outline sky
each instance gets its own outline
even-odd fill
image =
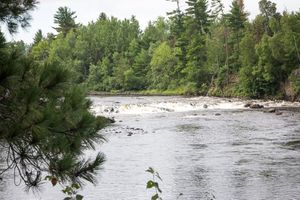
[[[109,16],[114,16],[120,19],[129,18],[133,15],[139,20],[142,29],[146,27],[149,21],[154,21],[159,16],[166,16],[166,13],[176,9],[176,4],[170,1],[162,0],[40,0],[40,2],[35,10],[31,12],[32,17],[31,26],[23,30],[19,30],[19,33],[12,36],[6,33],[7,40],[23,40],[27,43],[31,43],[35,34],[39,28],[42,30],[44,34],[51,32],[55,33],[53,19],[53,17],[59,7],[64,6],[71,8],[71,10],[76,12],[77,17],[76,22],[86,25],[89,22],[97,20],[98,17],[101,12],[105,12]],[[300,0],[273,0],[271,1],[277,4],[278,11],[282,12],[283,10],[292,11],[300,11]],[[252,19],[259,13],[258,4],[259,0],[245,0],[245,8],[250,14],[250,19]],[[223,0],[226,10],[229,10],[232,0]],[[184,4],[185,0],[181,0],[181,8],[185,9],[187,5]]]

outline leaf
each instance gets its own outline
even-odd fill
[[[47,176],[43,179],[46,180],[51,180],[52,178],[52,176]]]
[[[145,171],[150,173],[153,174],[155,173],[155,170],[151,167],[150,167]]]
[[[155,185],[158,183],[151,181],[153,180],[149,180],[147,183],[147,184],[146,188],[149,189],[155,187]]]
[[[158,172],[155,172],[155,176],[161,180],[162,181],[163,181]]]
[[[76,194],[76,200],[82,200],[83,198],[83,196],[78,194],[77,196]]]
[[[80,187],[80,185],[76,183],[74,183],[74,185],[73,183],[71,187],[77,189],[81,188]]]
[[[68,185],[66,188],[62,190],[63,193],[68,194],[73,194],[71,192],[74,190],[70,187]]]
[[[161,193],[162,193],[162,191],[159,187],[159,186],[157,182],[155,186],[157,190]]]
[[[155,200],[159,199],[159,198],[158,194],[156,194],[150,198],[152,199],[150,200]]]
[[[162,193],[161,189],[159,188],[159,184],[158,183],[151,180],[150,179],[147,183],[147,184],[146,188],[149,189],[154,187],[155,188],[159,191],[158,192]]]

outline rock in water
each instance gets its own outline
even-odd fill
[[[259,109],[264,108],[264,106],[259,104],[254,104],[250,105],[250,108],[253,109]]]
[[[116,122],[114,118],[107,118],[110,123],[115,123]]]
[[[132,136],[134,134],[131,132],[129,132],[127,136]]]
[[[250,107],[251,105],[251,103],[247,103],[243,106],[246,107]]]
[[[204,103],[203,108],[207,109],[209,107],[207,106],[209,105],[205,104]]]
[[[277,111],[273,108],[271,108],[267,110],[264,112],[271,113],[275,113]]]

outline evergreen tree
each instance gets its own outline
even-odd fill
[[[242,0],[234,0],[232,3],[230,11],[231,12],[227,15],[228,19],[229,25],[233,30],[233,31],[238,32],[245,28],[245,23],[247,20],[247,14],[244,9],[244,1]],[[240,34],[239,36],[241,36]]]
[[[57,181],[62,184],[75,183],[81,184],[85,180],[91,182],[95,182],[94,175],[101,166],[105,159],[103,154],[99,153],[94,160],[87,159],[83,159],[82,155],[85,150],[90,148],[94,148],[95,142],[104,141],[103,136],[97,132],[108,123],[108,119],[101,117],[96,117],[89,111],[91,104],[91,100],[87,99],[85,89],[78,85],[73,84],[72,75],[69,69],[57,62],[36,62],[27,56],[26,47],[21,43],[6,43],[2,33],[0,32],[0,140],[2,147],[2,153],[6,158],[7,167],[1,169],[0,174],[6,173],[14,173],[9,170],[14,170],[15,176],[19,176],[28,188],[38,187],[47,175],[54,186]]]
[[[187,7],[186,12],[187,13],[189,26],[190,29],[201,33],[199,34],[204,34],[208,33],[211,22],[210,10],[208,10],[208,1],[206,0],[187,0],[188,9]]]
[[[271,36],[272,34],[272,32],[270,26],[270,21],[273,17],[277,18],[277,20],[279,19],[280,15],[277,11],[276,4],[271,2],[272,1],[264,0],[260,0],[259,3],[259,8],[261,13],[261,17],[262,15],[264,19],[263,24],[265,29],[265,33],[266,33]]]
[[[43,38],[42,30],[40,28],[36,33],[33,40],[33,45],[37,45]]]
[[[29,11],[33,10],[38,2],[37,0],[27,0],[19,1],[5,0],[1,0],[0,5],[0,22],[5,23],[7,26],[10,33],[14,33],[16,32],[19,25],[23,28],[29,26],[29,22],[31,19],[31,15],[30,17]]]
[[[207,71],[205,68],[205,64],[207,60],[207,53],[205,44],[211,21],[210,11],[208,9],[208,4],[207,0],[187,0],[188,7],[186,11],[187,15],[186,22],[187,29],[186,30],[186,34],[190,37],[190,41],[187,50],[187,67],[183,71],[187,77],[187,82],[195,83],[197,87],[200,87],[203,83],[207,82],[208,77]]]
[[[167,21],[162,17],[159,17],[156,21],[152,22],[149,22],[148,26],[145,28],[144,32],[141,37],[142,37],[142,47],[145,49],[149,49],[152,43],[153,44],[157,43],[161,43],[165,41],[169,38],[169,25]]]
[[[241,67],[239,62],[240,48],[240,42],[243,36],[247,20],[248,13],[245,12],[244,5],[244,1],[242,0],[234,0],[232,3],[230,11],[226,16],[229,28],[231,28],[232,31],[231,36],[229,39],[232,46],[233,51],[231,54],[229,62],[231,69],[236,70],[240,67]]]
[[[170,21],[170,38],[172,46],[180,49],[180,51],[177,51],[177,55],[179,59],[180,62],[179,67],[180,67],[179,71],[181,71],[186,67],[187,61],[187,49],[188,41],[187,37],[185,33],[186,31],[184,23],[185,14],[181,11],[180,7],[180,3],[179,0],[172,0],[172,1],[177,3],[177,9],[169,13],[167,13],[169,17]],[[179,77],[182,78],[184,77]]]
[[[221,0],[212,0],[211,2],[211,6],[213,10],[212,11],[212,18],[216,19],[215,20],[223,17],[224,13],[224,6]]]
[[[77,17],[78,16],[74,16],[76,12],[71,11],[70,8],[66,7],[60,7],[54,16],[54,23],[58,26],[53,28],[59,33],[61,33],[65,36],[69,31],[78,27],[78,24],[76,24],[75,20]]]

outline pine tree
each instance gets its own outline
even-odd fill
[[[187,67],[183,70],[187,76],[187,81],[191,83],[195,83],[199,87],[209,79],[207,75],[205,67],[205,63],[207,59],[207,54],[205,45],[211,23],[210,9],[208,11],[208,0],[187,0],[188,7],[186,10],[186,15],[187,15],[185,24],[187,26],[185,35],[186,34],[190,39],[187,49]]]
[[[224,13],[224,5],[221,0],[212,0],[211,2],[211,6],[213,10],[212,11],[212,18],[216,19],[214,20],[221,18],[219,17],[223,17]]]
[[[26,49],[22,43],[6,43],[3,35],[0,31],[0,134],[1,152],[6,158],[7,165],[5,169],[1,168],[0,175],[6,172],[11,173],[15,172],[15,176],[19,176],[28,188],[39,187],[46,174],[53,184],[58,180],[61,184],[74,183],[80,184],[85,180],[91,182],[95,182],[94,176],[105,160],[104,154],[99,153],[94,160],[86,159],[82,159],[83,152],[87,149],[95,147],[95,143],[104,140],[103,136],[97,132],[108,123],[108,119],[101,117],[95,117],[89,110],[91,104],[91,100],[87,99],[85,89],[80,86],[73,83],[71,74],[69,69],[56,62],[48,62],[41,64],[31,59],[27,54]]]
[[[10,33],[14,33],[16,32],[18,27],[20,26],[23,28],[29,26],[29,22],[31,19],[29,12],[35,8],[38,1],[36,0],[27,0],[19,1],[5,0],[1,0],[0,5],[0,22],[2,22],[6,24]]]
[[[266,0],[263,0],[259,1],[259,9],[261,13],[261,17],[262,15],[264,19],[263,24],[265,29],[265,33],[267,33],[270,37],[273,34],[269,24],[271,19],[273,18],[277,18],[277,20],[279,20],[280,14],[278,13],[277,12],[276,4],[271,2],[271,1]]]
[[[247,14],[244,9],[244,5],[243,0],[234,0],[232,3],[231,7],[230,12],[227,16],[229,25],[235,32],[240,33],[242,29],[246,28],[245,27],[245,23],[247,20]],[[241,35],[240,34],[238,39],[240,39]]]
[[[43,38],[42,30],[40,28],[36,33],[34,38],[33,41],[33,45],[37,45]]]
[[[232,3],[231,8],[229,14],[226,14],[225,17],[228,24],[228,26],[231,30],[232,32],[230,38],[229,36],[229,40],[231,40],[231,44],[233,51],[233,52],[230,57],[229,64],[234,71],[240,67],[239,59],[240,51],[240,42],[244,34],[244,32],[247,20],[248,13],[245,12],[244,4],[244,0],[234,0]]]
[[[177,55],[175,56],[178,56],[180,62],[178,72],[178,78],[183,78],[181,74],[182,74],[181,71],[186,67],[187,61],[187,50],[188,40],[186,36],[185,31],[186,31],[184,23],[185,17],[185,13],[182,12],[180,8],[180,4],[179,0],[172,0],[172,2],[176,2],[177,6],[177,9],[176,9],[171,12],[167,13],[169,17],[170,21],[170,38],[172,46],[176,47],[180,49],[180,51],[177,51]]]
[[[69,31],[78,27],[80,25],[76,24],[75,20],[77,17],[78,16],[73,16],[77,13],[72,11],[67,7],[60,7],[54,16],[54,23],[58,25],[58,26],[53,28],[59,33],[61,33],[65,36]]]
[[[209,27],[211,23],[210,9],[209,11],[208,8],[208,1],[206,0],[187,0],[186,4],[187,2],[188,7],[186,10],[186,11],[189,21],[190,28],[193,29],[198,32],[200,31],[201,34],[205,34],[208,33]]]

